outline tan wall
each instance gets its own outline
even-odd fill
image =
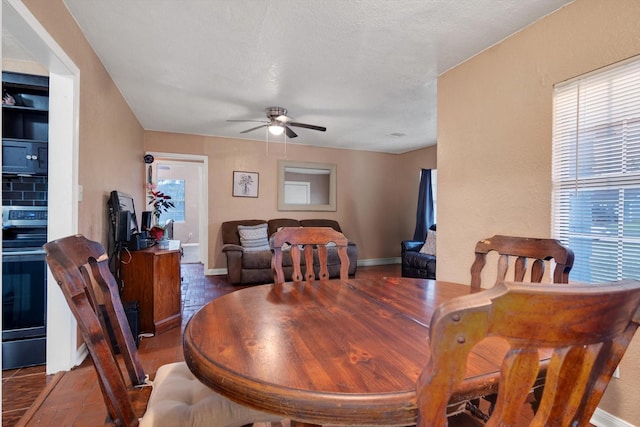
[[[160,152],[176,152],[209,156],[209,263],[212,268],[222,268],[227,264],[220,251],[221,245],[220,226],[223,221],[240,219],[303,218],[328,218],[338,220],[346,235],[359,245],[360,259],[374,259],[398,257],[400,250],[400,240],[412,237],[414,229],[420,167],[435,167],[435,146],[402,155],[320,148],[291,143],[287,144],[285,157],[289,160],[337,163],[337,212],[282,212],[277,210],[277,190],[278,160],[284,158],[284,144],[270,143],[268,153],[265,142],[146,131],[145,136],[145,150]],[[232,171],[247,171],[259,173],[259,198],[232,197]]]
[[[510,234],[547,237],[551,234],[551,175],[552,89],[554,84],[635,55],[640,54],[640,3],[636,0],[578,0],[441,76],[438,83],[438,255],[438,279],[469,283],[474,244],[480,239],[495,234]],[[640,425],[640,407],[637,403],[637,394],[640,387],[640,337],[636,337],[621,365],[621,379],[612,381],[601,405],[602,409],[629,422]]]
[[[108,224],[106,205],[108,195],[111,190],[118,190],[133,194],[138,211],[144,202],[143,143],[143,130],[119,91],[83,35],[61,0],[24,0],[25,4],[50,34],[80,69],[79,163],[79,184],[83,186],[83,199],[79,206],[79,232],[91,239],[106,243]],[[49,150],[56,150],[52,145]]]

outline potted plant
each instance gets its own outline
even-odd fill
[[[150,231],[151,236],[156,238],[156,240],[160,240],[164,235],[164,227],[159,223],[162,213],[167,212],[169,209],[174,208],[174,204],[171,200],[172,197],[158,190],[156,186],[152,184],[148,184],[148,197],[149,201],[148,204],[151,208],[154,219],[154,224]]]

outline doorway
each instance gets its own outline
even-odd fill
[[[203,156],[168,153],[151,153],[155,161],[150,165],[152,169],[152,182],[158,185],[170,183],[173,188],[179,189],[172,197],[176,209],[179,213],[174,220],[173,231],[173,239],[180,240],[183,252],[182,263],[202,263],[207,271],[208,240],[207,195],[207,157]]]

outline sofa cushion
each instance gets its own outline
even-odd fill
[[[249,226],[261,224],[265,224],[268,222],[264,220],[237,220],[235,221],[231,221],[223,222],[221,226],[221,235],[223,244],[228,244],[241,245],[238,229],[238,225]]]
[[[267,224],[260,224],[258,225],[248,226],[238,225],[238,231],[241,244],[245,252],[251,252],[270,251],[270,249],[267,234]]]
[[[436,257],[432,255],[422,254],[416,251],[406,251],[402,259],[402,277],[408,277],[434,279],[436,278]]]
[[[300,225],[304,227],[330,227],[339,232],[343,232],[342,231],[338,222],[334,220],[324,219],[305,219],[300,221]]]
[[[335,265],[340,266],[341,263],[339,258],[338,251],[334,242],[333,245],[327,245],[327,265]],[[320,265],[319,261],[319,257],[317,251],[314,251],[314,266],[318,266]]]
[[[282,218],[272,219],[268,221],[268,236],[271,236],[282,227],[300,227],[301,225],[300,221],[296,219]]]
[[[435,262],[436,257],[431,255],[426,254],[422,254],[418,252],[411,251],[406,253],[404,257],[403,262],[406,266],[409,266],[415,268],[423,269],[427,269],[430,262]]]
[[[248,252],[246,250],[242,258],[242,269],[271,269],[271,251]]]

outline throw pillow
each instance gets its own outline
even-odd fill
[[[431,230],[428,230],[425,242],[422,247],[420,251],[420,253],[436,256],[436,232]]]
[[[269,251],[270,248],[267,236],[267,223],[253,226],[248,226],[238,225],[238,231],[240,238],[241,244],[243,247],[244,251],[248,252]]]

